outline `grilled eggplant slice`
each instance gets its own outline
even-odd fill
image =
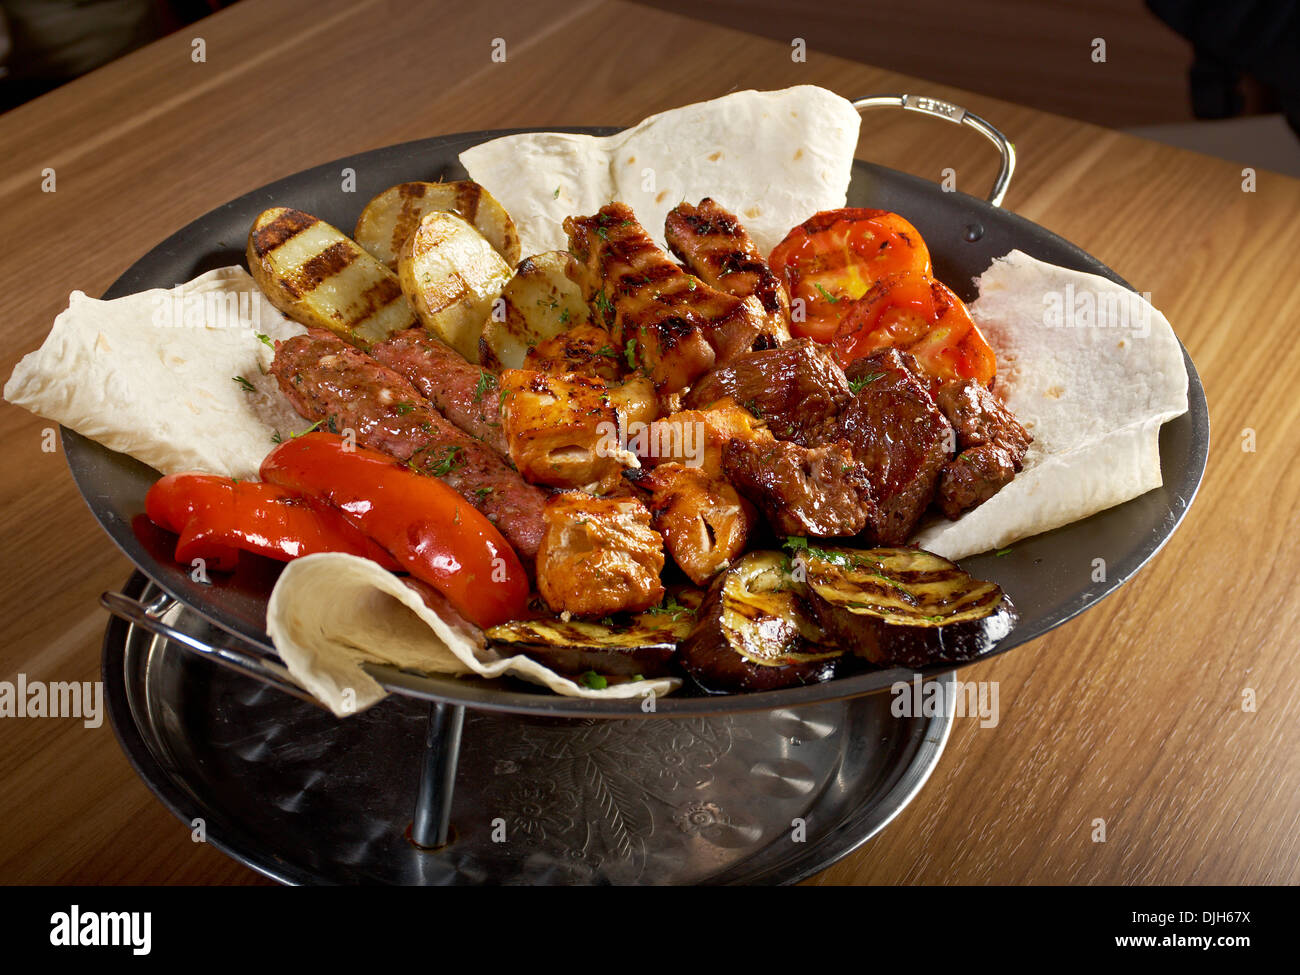
[[[599,621],[564,620],[554,617],[515,621],[493,627],[486,634],[489,643],[502,652],[523,654],[561,673],[575,675],[592,671],[604,677],[663,677],[675,673],[674,661],[678,645],[693,628],[704,593],[691,589],[683,589],[667,597],[662,605],[634,615],[622,614]]]
[[[696,625],[679,650],[679,664],[705,690],[711,693],[769,690],[826,680],[834,676],[843,651],[827,648],[806,607],[804,588],[790,576],[788,559],[779,552],[760,551],[747,554],[715,580],[701,608]]]
[[[967,661],[986,653],[1011,632],[1018,618],[1013,604],[996,584],[975,579],[948,560],[922,550],[907,548],[856,549],[797,547],[793,560],[794,575],[806,580],[812,609],[829,642],[845,649],[875,665],[917,667],[935,663]]]

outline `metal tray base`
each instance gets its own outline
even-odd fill
[[[246,865],[284,883],[498,884],[773,883],[798,881],[833,863],[883,828],[920,789],[942,753],[952,722],[948,716],[901,718],[891,716],[889,693],[768,712],[686,718],[576,720],[467,712],[451,811],[451,842],[438,850],[421,850],[409,838],[429,716],[428,703],[397,696],[344,721],[115,617],[105,633],[103,667],[111,720],[120,742],[141,777],[188,828],[202,818],[208,842]],[[137,572],[123,591],[145,601],[160,590]]]

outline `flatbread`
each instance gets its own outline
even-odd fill
[[[861,118],[848,100],[822,88],[805,85],[774,91],[743,91],[653,115],[629,130],[607,137],[557,133],[528,133],[503,137],[466,150],[459,157],[469,174],[502,203],[517,225],[523,255],[568,248],[561,221],[567,216],[591,214],[614,199],[629,204],[646,230],[662,245],[666,214],[683,200],[694,204],[707,195],[736,214],[764,255],[794,227],[818,211],[844,206]]]
[[[425,674],[477,675],[489,678],[511,675],[546,687],[562,696],[586,698],[642,699],[647,695],[665,695],[679,688],[681,681],[674,678],[650,679],[595,689],[582,686],[525,656],[504,656],[486,645],[481,631],[449,612],[437,613],[395,575],[367,559],[339,553],[311,555],[289,563],[279,577],[267,606],[267,632],[294,679],[341,717],[366,709],[388,693],[361,666],[367,661]]]
[[[1186,412],[1188,380],[1180,345],[1167,319],[1146,299],[1100,276],[1060,268],[1015,250],[994,262],[978,280],[979,298],[970,306],[971,314],[997,353],[999,366],[997,386],[1006,403],[1034,437],[1021,472],[993,498],[953,522],[942,520],[925,527],[914,540],[920,547],[954,560],[994,549],[1073,522],[1136,497],[1162,485],[1158,434],[1163,423]]]
[[[287,436],[305,426],[268,374],[274,351],[257,337],[259,333],[274,341],[305,333],[305,328],[288,320],[266,300],[248,273],[235,265],[214,270],[174,289],[153,289],[104,302],[74,290],[42,346],[20,360],[3,391],[6,400],[63,425],[116,451],[123,452],[166,474],[192,470],[253,479],[276,434]],[[233,377],[242,377],[253,389],[249,391]]]

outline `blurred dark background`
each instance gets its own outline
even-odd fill
[[[803,37],[810,51],[829,53],[1191,148],[1300,176],[1300,0],[870,0],[634,0],[696,18],[783,40]],[[6,111],[159,37],[200,20],[236,0],[0,0],[0,111]]]

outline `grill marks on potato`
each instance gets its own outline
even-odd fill
[[[298,210],[284,209],[264,226],[254,230],[253,237],[254,243],[260,254],[268,254],[305,230],[319,222],[316,218]]]
[[[396,270],[401,252],[426,215],[435,211],[454,213],[474,227],[509,265],[514,266],[520,259],[518,235],[513,222],[500,203],[475,182],[466,180],[449,182],[409,182],[390,187],[370,200],[359,217],[354,232],[355,240],[373,256],[392,270]]]
[[[400,206],[389,237],[391,253],[397,255],[406,241],[419,224],[424,208],[420,201],[424,200],[426,184],[417,182],[401,184],[397,189],[400,200]],[[389,266],[395,269],[396,255]]]
[[[349,342],[364,346],[414,324],[414,314],[396,276],[340,231],[315,217],[291,208],[276,207],[258,216],[249,235],[247,258],[253,277],[275,307],[292,319],[310,327],[328,328]]]

